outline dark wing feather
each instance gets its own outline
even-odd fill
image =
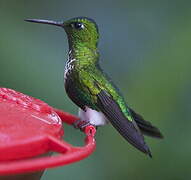
[[[143,136],[140,132],[138,128],[136,128],[136,125],[132,122],[127,119],[122,112],[119,106],[108,93],[102,90],[97,96],[97,105],[108,119],[111,123],[124,138],[135,147],[141,151],[147,154],[151,157],[151,153],[148,147],[144,141],[144,137]]]
[[[134,110],[130,109],[131,114],[133,117],[133,118],[137,124],[143,134],[153,137],[158,138],[163,138],[163,136],[160,131],[159,129],[154,126],[149,122],[144,120],[142,116],[136,113]]]
[[[72,101],[82,109],[85,110],[85,105],[80,96],[81,93],[79,88],[77,87],[75,82],[74,82],[72,78],[69,77],[65,79],[65,89],[67,94]]]

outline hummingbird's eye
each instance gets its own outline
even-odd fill
[[[76,22],[72,24],[72,27],[78,30],[84,29],[84,27],[85,27],[83,23],[77,22]]]

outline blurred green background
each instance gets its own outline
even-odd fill
[[[121,180],[125,179],[134,180],[186,180],[191,179],[191,144],[190,140],[191,132],[190,110],[191,106],[191,20],[190,1],[170,0],[153,1],[149,0],[118,0],[114,1],[104,0],[91,1],[87,0],[76,1],[70,0],[34,0],[30,1],[22,0],[15,1],[11,0],[0,0],[0,86],[11,88],[43,100],[51,105],[71,113],[77,113],[77,108],[66,95],[63,84],[63,71],[67,56],[68,47],[66,35],[61,28],[46,25],[32,24],[22,21],[26,18],[38,18],[58,20],[63,20],[78,16],[87,16],[95,19],[99,26],[101,36],[99,47],[101,55],[101,63],[104,68],[112,77],[115,83],[119,86],[127,101],[136,111],[140,113],[148,120],[159,127],[165,136],[165,140],[146,139],[153,153],[153,159],[150,159],[125,142],[111,126],[99,128],[97,134],[97,148],[91,157],[78,163],[63,167],[47,170],[41,180],[63,179],[72,180],[76,179],[83,180],[89,179],[94,180]],[[82,145],[83,133],[65,125],[65,139],[75,145]]]

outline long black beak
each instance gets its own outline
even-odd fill
[[[58,22],[49,20],[35,19],[25,19],[25,21],[30,22],[38,23],[47,24],[54,25],[62,27],[64,26],[63,22]]]

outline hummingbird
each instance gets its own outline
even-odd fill
[[[74,123],[75,127],[82,129],[88,125],[92,125],[96,127],[105,125],[110,122],[114,128],[118,131],[121,136],[137,149],[149,156],[152,157],[150,150],[144,139],[144,135],[146,135],[157,138],[163,138],[163,136],[157,127],[153,126],[150,122],[144,120],[142,116],[137,113],[127,105],[123,97],[115,85],[108,76],[101,68],[99,62],[100,57],[98,49],[99,32],[97,24],[93,19],[85,17],[77,17],[64,21],[56,21],[37,19],[26,19],[26,21],[30,22],[46,24],[58,26],[64,29],[67,35],[69,47],[68,59],[65,66],[64,79],[65,90],[70,99],[79,107],[79,120]]]

